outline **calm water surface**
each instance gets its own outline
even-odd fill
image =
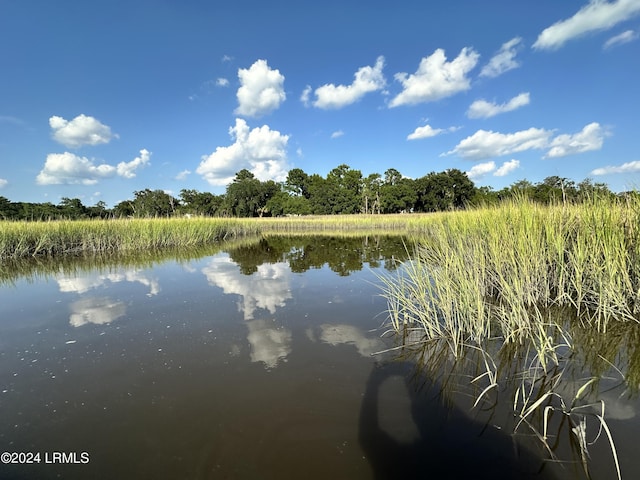
[[[39,454],[39,464],[0,464],[0,479],[60,478],[238,479],[504,478],[578,478],[573,467],[557,469],[539,460],[539,452],[522,448],[515,457],[513,441],[488,414],[482,422],[467,404],[445,402],[437,384],[418,378],[411,362],[395,362],[391,354],[371,355],[394,345],[393,339],[381,338],[386,301],[381,297],[377,275],[393,270],[395,261],[406,256],[401,239],[372,237],[341,240],[319,237],[291,239],[277,238],[229,248],[193,259],[84,268],[47,267],[47,273],[15,277],[0,286],[0,451]],[[636,401],[615,398],[610,426],[616,431],[624,478],[640,478],[634,435],[638,427]],[[614,478],[610,454],[604,444],[594,450],[595,478]]]

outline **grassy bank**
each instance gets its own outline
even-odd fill
[[[6,221],[0,222],[0,259],[21,258],[33,256],[56,256],[66,254],[87,254],[142,251],[153,249],[178,248],[188,248],[206,245],[226,239],[259,234],[259,226],[250,220],[231,219],[195,218],[185,219],[155,219],[60,221],[38,222]]]

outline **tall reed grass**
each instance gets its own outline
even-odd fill
[[[525,424],[547,445],[549,420],[554,412],[566,419],[583,459],[587,458],[586,418],[595,418],[599,429],[608,438],[620,478],[615,447],[603,414],[589,410],[596,404],[584,404],[584,391],[597,383],[604,370],[596,372],[570,395],[560,387],[570,357],[576,352],[575,337],[583,345],[590,332],[604,335],[618,330],[617,325],[637,324],[640,317],[640,202],[593,198],[584,203],[542,206],[521,198],[497,206],[433,216],[422,240],[416,245],[413,259],[405,263],[396,275],[383,277],[383,294],[387,299],[390,324],[393,330],[404,334],[408,331],[431,349],[436,345],[445,345],[449,355],[456,363],[480,352],[479,371],[471,380],[480,387],[475,406],[500,388],[501,383],[518,379],[519,385],[514,388],[513,408],[518,420],[516,429]],[[507,367],[497,358],[506,356],[511,360]],[[537,414],[539,425],[532,421]]]
[[[539,335],[544,339],[545,311],[552,307],[574,307],[583,323],[605,332],[610,321],[638,321],[640,305],[640,201],[625,202],[597,199],[578,205],[541,206],[523,198],[493,207],[433,216],[421,242],[417,245],[414,260],[405,265],[404,275],[385,281],[385,293],[390,302],[391,317],[395,326],[408,323],[421,325],[428,336],[449,336],[454,347],[466,338],[478,341],[493,335],[503,335],[508,342]]]

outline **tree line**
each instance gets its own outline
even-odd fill
[[[416,179],[407,178],[394,168],[387,169],[383,175],[376,173],[365,176],[358,170],[342,164],[332,170],[324,177],[318,174],[308,174],[298,167],[290,170],[284,182],[261,181],[247,169],[240,170],[222,195],[183,188],[177,198],[161,190],[146,189],[134,192],[134,197],[120,202],[110,209],[102,200],[93,206],[84,206],[80,199],[63,197],[59,204],[45,203],[13,202],[0,195],[0,219],[28,220],[141,217],[161,217],[190,215],[205,216],[250,217],[293,215],[370,214],[383,214],[407,212],[430,212],[454,210],[485,204],[492,204],[517,196],[525,196],[537,202],[546,203],[567,201],[578,202],[595,195],[615,196],[604,183],[594,183],[590,178],[577,183],[566,178],[551,176],[538,183],[521,180],[496,192],[490,187],[476,187],[467,174],[457,169],[433,172]]]

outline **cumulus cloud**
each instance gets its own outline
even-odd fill
[[[285,101],[286,97],[283,85],[285,78],[277,69],[271,69],[268,65],[266,60],[259,59],[248,69],[238,69],[238,75],[241,85],[237,92],[237,97],[239,105],[235,111],[235,114],[252,117],[259,117],[279,108],[280,104]]]
[[[624,32],[609,39],[604,43],[603,48],[605,50],[613,47],[631,42],[639,37],[638,33],[632,30],[628,30]]]
[[[387,85],[382,71],[384,66],[384,57],[379,55],[374,66],[369,66],[361,67],[354,75],[354,81],[349,85],[342,85],[326,84],[318,88],[314,92],[316,99],[312,104],[316,107],[324,109],[338,109],[354,103],[362,98],[365,94],[382,89]],[[303,93],[302,99],[303,103],[308,102],[311,87],[307,87]]]
[[[640,161],[632,161],[616,166],[607,166],[599,168],[592,170],[591,175],[603,175],[621,173],[631,173],[640,171]]]
[[[394,107],[402,105],[410,105],[437,100],[470,89],[470,81],[466,76],[477,64],[480,55],[472,49],[464,47],[454,60],[448,63],[444,50],[438,49],[431,55],[422,59],[416,72],[410,75],[406,73],[398,73],[393,77],[403,85],[403,91],[391,100],[389,106]]]
[[[238,171],[244,168],[248,169],[261,181],[269,180],[282,181],[286,179],[288,168],[286,148],[289,136],[270,129],[267,125],[251,130],[243,119],[236,119],[235,126],[229,128],[229,134],[235,142],[229,146],[217,147],[214,153],[204,156],[196,172],[201,175],[212,185],[226,185],[232,181]]]
[[[118,138],[118,135],[112,133],[110,128],[93,117],[82,114],[69,121],[59,116],[54,116],[50,117],[49,122],[54,140],[69,148],[77,148],[87,144],[92,146],[109,143],[114,138]]]
[[[512,159],[512,160],[504,162],[501,167],[496,170],[493,175],[498,177],[505,176],[515,170],[519,168],[520,163],[517,159]]]
[[[521,37],[516,37],[502,45],[500,49],[481,70],[480,76],[494,78],[508,71],[516,68],[520,66],[520,63],[515,60],[518,49],[522,41]]]
[[[136,175],[135,171],[139,168],[141,168],[149,164],[151,153],[145,149],[140,150],[140,155],[133,160],[129,162],[121,162],[117,165],[116,170],[118,175],[128,179],[130,178],[134,178]]]
[[[507,102],[502,104],[490,103],[483,99],[477,100],[472,103],[467,112],[467,116],[470,118],[489,118],[502,113],[508,112],[529,104],[530,102],[530,94],[528,92],[517,95]]]
[[[434,128],[427,124],[421,127],[416,128],[416,130],[407,136],[407,140],[414,140],[428,138],[436,136],[443,133],[450,132],[457,130],[457,127],[450,127],[446,129]]]
[[[113,177],[116,173],[116,167],[106,164],[95,165],[93,161],[85,157],[81,157],[69,152],[65,152],[61,154],[51,154],[47,155],[44,167],[36,177],[36,182],[41,185],[62,184],[76,184],[91,185],[97,183],[99,179]]]
[[[541,32],[532,48],[543,50],[548,49],[552,50],[562,47],[567,41],[595,31],[607,30],[624,21],[640,13],[640,0],[619,0],[611,2],[600,0],[591,0],[588,4],[571,17],[565,20],[560,21],[545,29]]]
[[[227,87],[229,84],[229,80],[225,78],[217,78],[215,84],[220,87]]]
[[[518,168],[519,168],[520,162],[514,159],[514,160],[504,162],[500,167],[496,169],[496,163],[492,161],[478,164],[474,166],[467,172],[466,171],[468,177],[473,180],[478,180],[491,173],[494,176],[499,176],[497,177],[505,176]]]
[[[587,125],[579,132],[573,135],[565,134],[557,136],[551,143],[550,148],[545,158],[552,158],[559,157],[601,149],[603,144],[604,138],[607,134],[606,130],[601,127],[596,121]]]
[[[334,138],[338,138],[344,135],[344,132],[341,130],[337,130],[339,131],[336,131],[331,134],[331,138],[334,139]]]
[[[6,179],[0,178],[0,189],[4,187],[8,184],[8,181]]]
[[[507,134],[496,132],[483,130],[479,130],[472,135],[464,139],[452,150],[444,155],[456,154],[464,158],[479,159],[500,156],[532,149],[543,149],[548,146],[552,131],[536,128],[528,128],[530,129]]]
[[[579,132],[575,134],[565,134],[559,135],[552,139],[553,131],[549,130],[534,128],[506,134],[492,131],[480,130],[459,142],[454,149],[441,155],[456,154],[463,158],[478,159],[501,156],[533,149],[549,149],[544,158],[555,158],[600,149],[608,132],[597,123],[593,122],[587,125]]]
[[[488,161],[490,162],[481,163],[474,166],[467,172],[467,176],[472,180],[476,180],[483,177],[487,174],[495,170],[496,166],[494,161]]]
[[[148,164],[151,153],[144,149],[140,151],[140,156],[129,162],[122,162],[115,166],[107,164],[95,164],[93,160],[67,152],[47,155],[44,167],[36,177],[36,182],[41,185],[64,184],[74,184],[91,185],[96,184],[99,180],[113,177],[117,175],[126,178],[135,178],[135,170]]]

